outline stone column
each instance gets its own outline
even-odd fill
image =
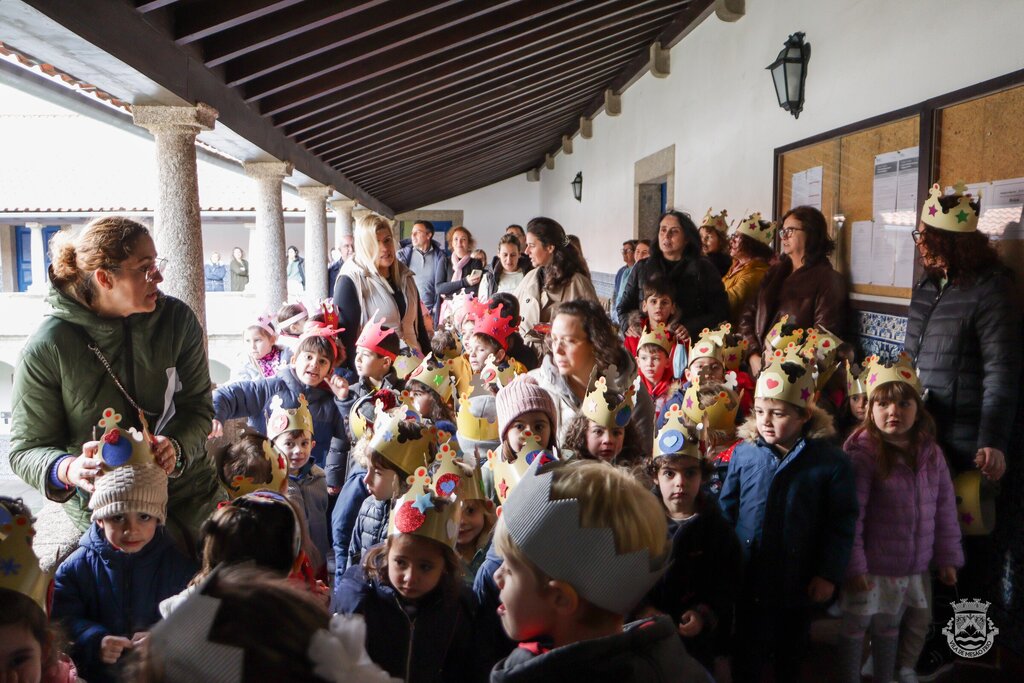
[[[354,219],[353,212],[357,203],[355,200],[330,200],[330,205],[335,214],[335,246],[340,247],[342,243],[342,237],[352,235],[354,227]]]
[[[315,185],[298,188],[299,195],[305,202],[305,238],[304,242],[306,291],[308,296],[318,302],[326,298],[329,291],[327,270],[328,266],[326,207],[326,201],[333,191],[331,186]]]
[[[45,294],[48,290],[48,279],[46,269],[46,256],[45,252],[46,246],[43,236],[43,224],[36,222],[29,222],[24,225],[30,229],[30,236],[31,284],[27,290],[28,293]]]
[[[260,310],[275,312],[287,298],[286,269],[286,250],[282,198],[282,180],[292,173],[292,164],[278,161],[244,163],[245,174],[257,181],[256,219],[256,232],[258,247],[250,256],[250,270],[257,283],[255,290]]]
[[[168,259],[162,290],[186,302],[194,311],[202,325],[206,327],[204,260],[198,186],[195,138],[200,131],[213,129],[219,112],[206,104],[200,103],[194,107],[150,106],[133,106],[134,124],[147,128],[155,136],[158,170],[158,196],[154,220],[154,239],[158,254]]]

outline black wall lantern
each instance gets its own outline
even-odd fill
[[[782,50],[775,61],[766,68],[771,71],[778,100],[779,106],[798,118],[804,103],[804,92],[808,61],[810,57],[810,45],[804,42],[804,32],[798,32],[789,36]]]
[[[579,202],[581,202],[582,194],[582,187],[583,183],[582,172],[578,172],[571,184],[574,198]]]

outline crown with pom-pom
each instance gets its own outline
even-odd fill
[[[311,413],[305,395],[300,393],[298,397],[298,406],[291,408],[285,409],[281,395],[275,395],[271,400],[270,406],[271,412],[267,422],[267,437],[272,441],[284,433],[294,431],[303,431],[312,436],[315,430]]]
[[[754,397],[779,400],[787,402],[802,408],[812,405],[816,399],[816,388],[811,362],[801,354],[795,344],[790,344],[785,350],[777,349],[770,355],[766,366],[758,377]]]
[[[710,228],[727,235],[729,229],[729,225],[727,221],[727,212],[724,208],[719,214],[712,214],[713,209],[709,208],[706,213],[699,228]]]
[[[739,399],[733,391],[723,384],[718,384],[720,389],[714,397],[706,397],[702,399],[700,395],[700,377],[696,377],[684,394],[682,409],[684,416],[696,425],[704,424],[705,418],[709,427],[716,430],[729,431],[735,429],[735,423],[739,408]]]
[[[490,450],[487,455],[489,465],[493,474],[495,489],[500,503],[504,504],[508,499],[510,495],[531,467],[537,467],[557,459],[552,452],[541,445],[540,436],[528,429],[522,433],[523,445],[513,462],[508,462],[497,452]]]
[[[433,482],[425,466],[420,466],[407,478],[410,488],[396,503],[389,520],[389,535],[407,534],[430,539],[454,549],[457,541],[458,529],[461,513],[461,506],[456,504],[455,496],[441,496],[436,493]]]
[[[922,390],[919,378],[911,357],[905,352],[901,352],[895,361],[884,362],[877,356],[870,356],[865,359],[865,370],[863,375],[869,399],[871,395],[877,387],[890,382],[901,382],[911,387],[920,395]]]
[[[255,482],[252,476],[237,475],[229,482],[223,485],[229,498],[233,500],[242,496],[259,491],[271,491],[277,493],[282,492],[288,475],[288,467],[284,455],[276,451],[269,440],[263,440],[262,446],[263,454],[270,466],[271,478],[269,482]]]
[[[644,346],[650,344],[655,345],[666,351],[666,353],[671,354],[675,344],[675,338],[668,330],[664,323],[654,323],[653,327],[645,327],[637,345],[638,350]]]
[[[516,330],[512,316],[502,317],[503,304],[498,304],[495,308],[490,308],[485,304],[479,307],[479,313],[474,324],[473,333],[485,335],[497,342],[503,350],[508,351],[508,339]]]
[[[732,325],[726,321],[712,331],[705,327],[702,331],[699,340],[707,339],[715,342],[720,349],[720,360],[726,370],[738,370],[749,343],[738,334],[732,332]]]
[[[806,330],[787,323],[790,316],[787,314],[782,316],[770,329],[765,338],[765,345],[766,349],[784,349],[792,343],[799,347],[804,341]]]
[[[736,234],[744,235],[768,246],[771,246],[777,227],[777,222],[763,220],[760,212],[754,212],[749,216],[741,220],[736,229]]]
[[[458,399],[458,409],[456,415],[456,423],[459,436],[480,442],[495,441],[499,440],[499,432],[497,420],[490,420],[485,417],[476,417],[471,410],[471,403],[468,397],[461,394]]]
[[[924,203],[921,213],[921,220],[925,225],[947,231],[962,233],[971,233],[977,230],[979,214],[971,205],[972,199],[980,203],[980,197],[974,198],[971,194],[966,192],[966,185],[961,181],[956,184],[953,192],[950,196],[958,198],[957,204],[950,209],[944,209],[939,199],[944,195],[938,182],[929,189],[929,196]]]
[[[437,429],[421,421],[419,415],[403,406],[390,412],[379,412],[375,421],[373,435],[370,441],[370,447],[398,469],[405,473],[414,472],[418,467],[427,465],[432,461],[431,446],[436,438]],[[399,426],[405,421],[412,427],[403,431]]]
[[[698,439],[693,430],[685,426],[684,419],[685,414],[681,405],[672,403],[664,412],[665,421],[658,431],[655,438],[653,453],[653,458],[655,462],[659,457],[670,456],[686,456],[699,459],[703,457]]]
[[[513,358],[507,357],[500,362],[496,360],[494,354],[489,354],[480,373],[480,379],[486,387],[493,387],[495,391],[501,390],[521,374],[525,374],[527,368]]]
[[[823,328],[819,329],[812,328],[807,331],[802,348],[802,354],[809,358],[813,359],[815,366],[815,381],[817,390],[821,391],[831,378],[839,366],[838,354],[843,341]]]
[[[388,350],[382,346],[383,341],[388,337],[392,335],[397,335],[397,328],[384,328],[385,317],[381,317],[380,320],[375,320],[376,313],[363,327],[356,341],[356,346],[368,349],[379,355],[395,360],[397,354]]]
[[[126,430],[118,427],[123,417],[113,409],[108,407],[103,412],[98,425],[104,428],[97,454],[103,464],[103,471],[108,471],[121,466],[135,466],[156,465],[152,450],[154,440],[143,419],[143,428],[141,432],[133,428]]]
[[[636,384],[628,378],[620,376],[615,365],[610,365],[602,376],[596,376],[596,369],[591,381],[591,388],[585,396],[579,411],[590,420],[607,429],[624,428],[631,420],[635,403]],[[609,380],[613,387],[629,385],[619,401],[617,392],[608,388]],[[610,394],[613,401],[607,400]]]
[[[436,359],[432,353],[426,356],[420,364],[408,377],[409,381],[415,380],[423,384],[437,393],[445,403],[450,402],[453,391],[453,381],[450,362]]]
[[[441,496],[456,495],[459,500],[487,500],[483,487],[479,459],[472,453],[469,458],[461,457],[455,440],[445,432],[439,432],[440,445],[435,460],[436,467],[432,476],[435,494]]]
[[[867,394],[867,378],[864,372],[855,373],[848,359],[845,363],[845,369],[847,396],[851,396]]]
[[[51,577],[40,569],[39,560],[32,547],[32,539],[36,532],[34,527],[32,518],[19,509],[20,505],[14,505],[14,501],[0,500],[0,588],[11,590],[23,594],[31,599],[43,610],[44,614],[48,612],[47,601]]]

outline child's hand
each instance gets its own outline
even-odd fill
[[[835,590],[835,585],[823,578],[819,577],[814,577],[808,587],[808,595],[814,603],[822,603],[828,600],[833,594]]]
[[[340,400],[344,400],[348,397],[350,389],[347,381],[343,377],[333,374],[328,377],[327,382],[335,396]]]
[[[682,344],[687,342],[690,338],[688,331],[684,326],[678,323],[669,324],[669,331],[674,335],[676,342]]]
[[[145,656],[148,645],[148,639],[151,633],[147,631],[140,631],[142,632],[137,632],[132,636],[131,641],[133,649],[137,650],[140,656]]]
[[[338,495],[341,491],[341,487],[333,486],[328,486],[328,491],[329,495],[334,496]]]
[[[957,582],[957,569],[951,566],[939,567],[939,579],[942,584],[949,586],[954,586]]]
[[[694,637],[700,634],[703,629],[704,621],[700,614],[693,610],[688,610],[681,616],[681,620],[678,629],[679,634],[684,637]]]
[[[845,584],[845,589],[850,592],[857,592],[857,593],[869,591],[873,587],[872,583],[868,581],[867,575],[858,575],[847,580]]]
[[[102,662],[108,664],[113,664],[117,662],[125,649],[131,649],[133,646],[132,640],[124,637],[110,635],[103,637],[101,642],[100,653]]]
[[[997,481],[1002,477],[1005,472],[1006,466],[1005,456],[999,449],[988,447],[984,447],[977,451],[974,461],[976,465],[989,480]]]
[[[208,439],[218,438],[223,436],[223,426],[221,422],[216,419],[212,419],[212,426]]]
[[[95,455],[99,445],[98,441],[83,443],[82,455],[72,458],[64,476],[68,484],[79,487],[84,491],[91,493],[95,490],[94,481],[99,471],[101,461]]]
[[[157,465],[168,475],[172,473],[176,465],[177,459],[173,442],[165,436],[154,436],[152,452]]]

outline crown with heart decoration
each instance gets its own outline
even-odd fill
[[[585,417],[607,429],[624,428],[631,420],[635,403],[636,384],[628,377],[620,376],[615,365],[610,365],[602,376],[597,376],[595,369],[591,384],[592,388],[586,395],[581,405],[580,411]],[[628,386],[624,393],[618,392],[614,387],[624,386]],[[613,397],[612,401],[607,400],[609,395]],[[609,380],[613,388],[609,389]]]
[[[811,328],[807,332],[801,351],[803,355],[814,361],[815,367],[815,383],[818,391],[822,390],[839,367],[838,354],[843,341],[823,328],[819,329]]]
[[[682,407],[678,404],[673,404],[667,407],[664,414],[665,421],[657,433],[654,444],[653,458],[656,462],[659,457],[674,456],[686,456],[698,459],[703,459],[701,447],[695,430],[686,427],[683,420],[685,414]]]
[[[772,399],[784,401],[802,408],[812,405],[816,399],[816,390],[814,376],[810,361],[800,353],[797,346],[791,342],[785,349],[777,349],[771,354],[767,365],[758,377],[754,397]]]
[[[20,510],[13,500],[9,503],[0,499],[0,588],[14,591],[29,597],[43,610],[44,614],[48,612],[48,592],[52,577],[41,570],[39,560],[32,547],[32,540],[36,532],[31,517]]]
[[[396,503],[389,522],[389,535],[407,534],[430,539],[454,549],[457,541],[461,509],[454,496],[441,496],[436,493],[433,482],[425,465],[417,468],[407,479],[410,488]]]
[[[768,246],[771,246],[777,227],[777,222],[763,220],[760,212],[754,212],[749,216],[741,220],[736,229],[736,234],[744,235]]]
[[[712,331],[705,327],[700,334],[699,341],[707,339],[714,342],[719,348],[720,361],[727,370],[738,370],[749,343],[738,334],[732,332],[732,325],[726,321]]]
[[[711,228],[726,235],[730,227],[727,221],[727,212],[724,208],[719,214],[712,214],[713,209],[709,208],[706,213],[699,228]]]
[[[279,395],[275,395],[270,402],[271,414],[267,421],[267,437],[272,441],[284,433],[294,431],[304,431],[312,435],[315,431],[312,417],[305,395],[300,393],[298,397],[298,407],[287,409],[283,407],[283,398]]]
[[[552,452],[541,445],[539,436],[528,430],[522,433],[524,442],[514,462],[510,463],[505,461],[500,454],[492,450],[488,451],[487,458],[492,472],[499,501],[504,504],[515,487],[530,468],[539,466],[557,459]]]
[[[802,345],[806,334],[806,330],[787,323],[790,316],[787,314],[782,316],[770,329],[765,338],[765,346],[769,349],[785,349],[792,343],[798,347]]]
[[[526,373],[526,367],[513,358],[509,357],[500,362],[496,361],[494,354],[489,354],[480,373],[480,379],[488,388],[492,387],[497,391],[505,387],[518,376]]]
[[[870,356],[864,360],[866,368],[863,375],[869,399],[874,390],[878,387],[889,382],[901,382],[911,387],[920,395],[922,390],[919,378],[910,356],[905,352],[901,352],[894,362],[884,362],[877,356]]]
[[[979,214],[971,205],[971,201],[980,202],[980,197],[974,198],[971,194],[966,192],[966,185],[961,181],[956,184],[953,194],[947,196],[958,197],[956,205],[949,210],[945,209],[939,201],[943,194],[939,184],[935,183],[929,191],[929,196],[922,207],[921,220],[924,224],[938,229],[961,233],[971,233],[977,230]]]
[[[435,469],[432,475],[435,493],[440,496],[456,495],[459,500],[488,500],[484,492],[480,467],[482,463],[474,454],[470,456],[471,462],[459,454],[456,440],[452,439],[452,435],[445,432],[439,432],[438,437],[441,442],[435,461]]]

